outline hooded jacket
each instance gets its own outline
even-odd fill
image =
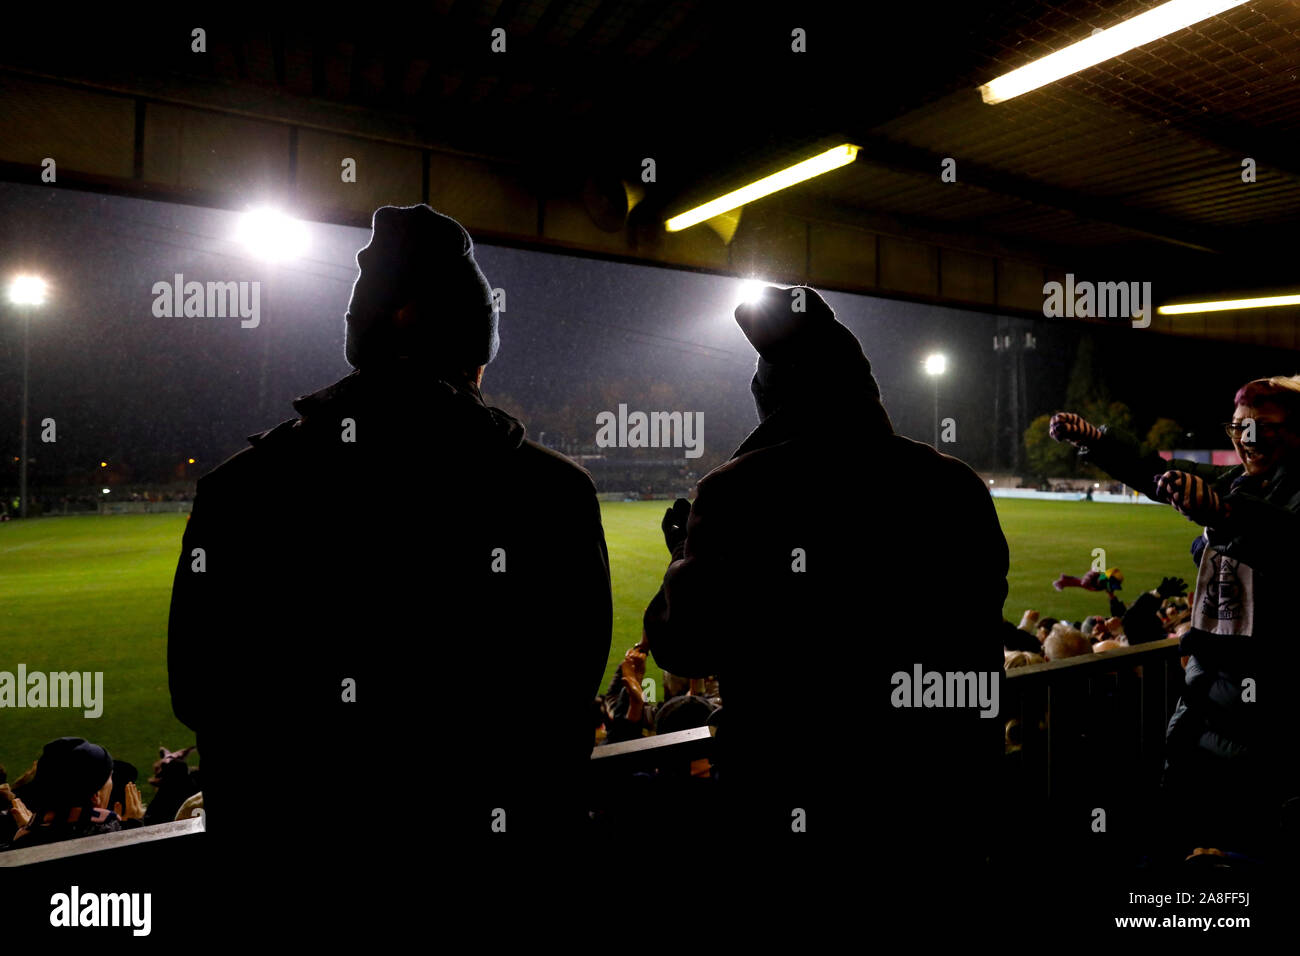
[[[521,423],[485,403],[476,387],[439,380],[424,367],[406,360],[357,372],[293,403],[300,416],[250,438],[248,447],[200,479],[174,582],[168,640],[169,678],[175,715],[197,732],[209,829],[235,842],[278,825],[276,812],[315,797],[320,811],[350,807],[354,824],[327,835],[316,827],[297,849],[305,859],[375,860],[398,851],[391,838],[356,833],[355,822],[381,810],[454,822],[452,828],[419,828],[422,838],[471,842],[491,838],[492,813],[502,808],[508,832],[524,837],[552,832],[584,815],[576,790],[591,752],[590,706],[609,654],[611,619],[608,561],[593,479],[570,460],[526,439]],[[546,683],[548,725],[520,733],[518,711],[535,700],[539,667],[556,677]],[[506,663],[516,697],[498,701],[483,690]]]
[[[856,338],[817,356],[817,375],[776,372],[760,363],[753,387],[762,420],[728,461],[699,481],[686,533],[643,620],[652,653],[663,669],[688,677],[718,676],[723,707],[718,735],[720,781],[731,790],[731,815],[745,834],[789,834],[795,808],[806,811],[809,831],[836,840],[869,830],[878,850],[907,833],[921,845],[960,858],[959,844],[982,841],[980,795],[965,790],[973,774],[995,774],[1001,750],[1000,721],[978,718],[974,710],[899,709],[891,700],[900,671],[980,671],[1002,680],[1001,613],[1007,590],[1008,552],[989,493],[965,463],[894,433]],[[946,796],[956,786],[964,789],[957,804]],[[918,629],[917,620],[943,623]]]

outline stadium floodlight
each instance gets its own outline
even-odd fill
[[[940,379],[946,370],[946,357],[940,353],[932,353],[924,359],[924,370],[933,380],[934,408],[934,448],[938,448],[940,435],[939,430],[940,421],[939,414],[939,387]]]
[[[1300,294],[1285,295],[1190,303],[1161,306],[1157,308],[1157,314],[1172,315],[1245,309],[1266,308],[1300,304]]]
[[[249,210],[240,216],[234,237],[257,258],[270,262],[281,262],[301,257],[309,247],[309,233],[306,224],[275,208],[262,207]]]
[[[30,274],[19,274],[11,280],[8,289],[8,300],[17,307],[23,321],[23,350],[20,441],[19,496],[19,516],[25,518],[28,514],[28,503],[27,486],[29,457],[28,452],[29,374],[29,347],[31,314],[34,308],[45,304],[47,285],[44,279]]]
[[[751,278],[742,281],[739,286],[737,297],[737,305],[754,303],[761,297],[762,293],[769,285],[766,281]]]
[[[1112,58],[1243,4],[1247,0],[1171,0],[1130,18],[1108,29],[1096,31],[1090,36],[992,80],[979,87],[983,102],[990,105],[998,104]]]
[[[740,188],[666,220],[665,227],[668,232],[679,231],[786,188],[853,162],[860,148],[850,144],[843,144]]]
[[[45,280],[37,276],[24,274],[13,277],[9,285],[8,292],[9,301],[14,304],[32,306],[41,305],[45,302],[47,286]]]

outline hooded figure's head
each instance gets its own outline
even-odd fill
[[[381,365],[405,356],[429,364],[440,373],[467,373],[491,362],[499,348],[498,319],[490,286],[474,259],[472,238],[459,223],[424,204],[406,207],[384,206],[374,212],[371,241],[356,256],[359,269],[345,319],[345,357],[357,369]]]
[[[893,431],[880,400],[880,392],[860,343],[849,329],[838,321],[833,310],[815,290],[801,286],[786,288],[768,286],[755,298],[736,307],[736,321],[759,355],[751,386],[760,422],[786,410],[796,413],[819,408],[824,411],[831,402],[867,411],[873,423]]]

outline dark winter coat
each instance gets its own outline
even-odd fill
[[[652,653],[663,669],[685,676],[718,675],[724,718],[718,731],[720,781],[728,791],[732,815],[748,833],[790,834],[793,807],[807,810],[808,830],[833,844],[856,832],[869,834],[873,847],[962,855],[957,841],[982,839],[980,802],[991,788],[977,786],[997,772],[1001,750],[1001,723],[970,710],[896,708],[891,701],[894,675],[920,664],[925,671],[982,671],[1002,679],[1002,609],[1007,591],[1008,550],[988,491],[968,465],[894,433],[866,374],[859,389],[841,381],[832,395],[783,407],[762,422],[728,461],[700,481],[684,539],[643,619]]]
[[[578,790],[593,744],[590,709],[610,650],[611,602],[606,547],[592,478],[568,459],[526,439],[521,423],[485,403],[474,385],[454,387],[406,361],[360,372],[293,403],[300,416],[249,439],[252,444],[201,479],[174,581],[169,632],[169,674],[174,712],[198,737],[208,829],[226,841],[256,840],[301,873],[325,859],[332,869],[410,851],[432,861],[431,845],[491,838],[492,811],[502,808],[507,832],[521,840],[586,818]],[[507,698],[485,692],[504,664],[510,676]],[[545,722],[519,728],[523,713],[545,715]],[[355,702],[344,701],[348,681],[355,681]],[[201,547],[206,570],[192,570]]]
[[[1181,470],[1204,478],[1231,506],[1231,519],[1202,532],[1203,543],[1221,553],[1228,566],[1224,580],[1235,572],[1240,581],[1249,569],[1253,586],[1238,593],[1226,583],[1204,588],[1193,596],[1204,612],[1251,616],[1250,634],[1214,634],[1194,626],[1181,640],[1182,650],[1189,655],[1184,693],[1169,725],[1169,764],[1176,779],[1189,765],[1223,777],[1224,758],[1249,758],[1235,763],[1227,788],[1241,794],[1277,785],[1294,794],[1293,735],[1299,728],[1292,702],[1300,630],[1294,597],[1300,556],[1300,472],[1294,464],[1277,466],[1266,479],[1246,475],[1242,466],[1218,466],[1139,453],[1134,438],[1120,431],[1104,428],[1102,439],[1086,449],[1083,458],[1152,498],[1155,477],[1168,470]],[[1199,565],[1207,552],[1204,546],[1194,550]],[[1255,682],[1254,694],[1246,693],[1246,680]]]

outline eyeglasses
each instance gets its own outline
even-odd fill
[[[1280,423],[1254,422],[1254,438],[1270,441],[1276,437],[1286,426]],[[1239,441],[1243,444],[1255,444],[1255,441],[1246,441],[1242,438],[1246,434],[1248,426],[1244,424],[1230,422],[1223,424],[1223,428],[1229,437],[1235,441]]]

